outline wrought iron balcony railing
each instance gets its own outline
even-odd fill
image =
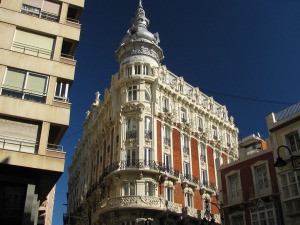
[[[135,130],[130,130],[132,131],[127,131],[126,134],[126,139],[133,139],[137,138],[137,131]]]
[[[148,130],[145,130],[144,132],[145,138],[150,139],[152,139],[152,131]]]

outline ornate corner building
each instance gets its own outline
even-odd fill
[[[65,154],[60,142],[69,125],[70,111],[70,103],[68,97],[68,92],[74,79],[76,63],[74,53],[79,40],[81,28],[79,21],[85,0],[0,0],[0,121],[0,210],[1,224],[20,225],[52,224],[52,216],[54,193],[54,186],[64,170]]]
[[[166,225],[185,224],[198,224],[203,220],[213,220],[220,223],[220,213],[218,209],[218,187],[216,166],[229,163],[237,159],[238,149],[237,137],[238,131],[234,124],[233,117],[229,118],[226,107],[219,104],[185,81],[183,77],[178,77],[161,64],[163,57],[163,52],[159,45],[159,36],[148,31],[149,20],[145,17],[145,12],[140,0],[131,28],[127,32],[116,52],[116,57],[120,66],[118,72],[113,75],[110,89],[105,90],[104,100],[100,101],[100,94],[96,92],[96,98],[85,118],[83,136],[75,150],[73,160],[69,170],[69,182],[68,213],[65,219],[65,224],[95,224],[109,225],[162,224]]]

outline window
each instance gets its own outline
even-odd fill
[[[155,191],[154,184],[151,182],[145,182],[145,196],[153,196],[155,195],[154,192],[155,194],[154,189]]]
[[[183,92],[183,85],[179,84],[178,87],[179,91],[182,92]]]
[[[149,75],[149,71],[148,66],[144,65],[142,66],[143,74],[144,75]]]
[[[185,206],[192,207],[193,207],[193,195],[190,193],[185,193]]]
[[[162,97],[162,108],[163,112],[169,112],[169,99],[165,97]]]
[[[145,90],[145,100],[147,101],[151,101],[151,98],[149,92]]]
[[[135,74],[141,74],[141,65],[136,65],[134,66],[135,70]]]
[[[133,182],[125,182],[124,184],[123,182],[122,189],[122,195],[125,196],[130,196],[135,195],[135,183]]]
[[[8,68],[5,77],[3,85],[2,84],[1,95],[10,96],[23,99],[30,100],[38,102],[46,102],[46,97],[48,82],[48,76],[43,75],[30,72],[24,71]]]
[[[171,136],[170,138],[171,131],[170,127],[165,125],[164,127],[164,131],[163,135],[164,134],[163,136],[164,140],[164,144],[170,147],[171,145]]]
[[[144,128],[145,138],[150,139],[152,139],[152,123],[151,118],[147,117],[145,117],[144,124]]]
[[[261,165],[254,167],[255,174],[254,178],[256,183],[256,190],[258,194],[262,194],[266,192],[266,188],[268,190],[270,183],[269,185],[268,177],[267,173],[266,164],[262,164],[264,165]]]
[[[130,139],[138,137],[137,136],[137,123],[136,118],[129,118],[128,120],[127,118],[126,131],[126,139]]]
[[[238,214],[240,215],[234,215],[230,217],[231,219],[231,224],[234,225],[244,225],[244,221],[243,214]]]
[[[300,141],[299,134],[296,130],[296,132],[291,133],[287,135],[286,136],[287,144],[290,148],[292,152],[300,151]]]
[[[56,83],[54,99],[56,100],[65,101],[63,102],[68,102],[68,97],[69,85],[66,81],[62,81],[58,80]]]
[[[184,179],[190,180],[191,179],[190,164],[185,162],[183,162],[183,167],[184,175]]]
[[[227,147],[231,147],[231,141],[230,134],[228,133],[226,133],[226,137]]]
[[[31,55],[39,57],[48,59],[52,59],[54,44],[54,38],[33,33],[21,30],[16,30],[14,40],[12,46],[12,50],[15,51],[25,54]]]
[[[152,161],[152,149],[148,148],[145,148],[144,151],[144,162],[145,166],[150,166]]]
[[[139,163],[136,162],[136,154],[135,149],[127,149],[126,152],[126,167],[131,167],[135,168],[137,166],[135,165]]]
[[[61,5],[58,3],[46,0],[23,0],[22,9],[21,7],[21,12],[24,13],[34,16],[41,17],[41,18],[53,21],[59,21],[59,17]]]
[[[164,154],[164,162],[165,168],[167,172],[170,172],[172,166],[171,159],[171,155],[167,154]]]
[[[206,162],[206,146],[202,143],[199,144],[200,152],[200,161],[202,162]]]
[[[189,137],[187,135],[183,135],[182,138],[182,145],[183,153],[189,155],[190,155],[189,146]]]
[[[240,186],[239,175],[240,174],[236,173],[229,176],[228,177],[228,201],[231,202],[235,201],[240,195],[239,184]]]
[[[197,128],[198,132],[203,132],[204,128],[203,123],[203,119],[200,117],[198,117],[197,121],[198,119],[198,127]]]
[[[283,197],[285,204],[287,212],[290,213],[300,212],[300,171],[298,170],[296,171],[290,171],[286,173],[284,173],[280,175],[282,188],[283,193]]]
[[[130,86],[128,89],[128,101],[132,101],[137,100],[137,87],[135,84],[134,86]]]
[[[277,215],[276,212],[275,208],[272,203],[268,203],[266,204],[260,203],[258,206],[251,209],[250,208],[251,218],[251,225],[277,225],[278,223]]]
[[[216,140],[218,140],[218,136],[217,127],[213,125],[212,128],[213,139]]]
[[[165,187],[165,200],[173,202],[173,189],[170,187]]]
[[[132,66],[130,65],[131,66],[127,66],[126,69],[126,75],[128,76],[132,75]]]
[[[201,169],[201,179],[202,185],[207,187],[208,185],[208,181],[207,170],[203,169]]]
[[[185,108],[181,108],[181,114],[180,112],[181,117],[181,121],[182,123],[186,123],[187,121],[187,112]]]

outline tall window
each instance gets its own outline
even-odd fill
[[[23,0],[22,9],[21,7],[21,12],[24,13],[34,16],[41,17],[41,18],[53,21],[59,21],[59,17],[61,5],[58,3],[46,0],[34,0],[36,1],[28,0]]]
[[[128,76],[132,75],[132,66],[130,65],[126,67],[126,75]]]
[[[127,119],[126,130],[126,139],[136,138],[137,136],[137,123],[136,118],[132,118],[134,117]]]
[[[165,97],[162,97],[162,108],[163,112],[169,112],[169,99]]]
[[[213,138],[214,140],[218,140],[218,136],[217,127],[213,125],[212,128],[212,132]]]
[[[298,170],[296,171],[290,171],[286,173],[284,173],[280,175],[283,193],[283,198],[285,203],[286,209],[287,212],[292,214],[293,213],[300,212],[300,171]]]
[[[136,160],[136,153],[135,149],[127,149],[126,152],[126,167],[135,167],[137,163]]]
[[[148,75],[149,73],[149,69],[147,65],[143,65],[142,67],[143,73],[141,74],[145,75]]]
[[[258,194],[260,193],[265,193],[266,191],[266,189],[268,189],[270,184],[269,184],[267,171],[266,166],[266,164],[263,164],[255,167],[254,168],[255,172],[256,188],[256,192],[257,190]]]
[[[153,196],[155,195],[155,191],[154,184],[151,182],[145,182],[145,196]]]
[[[229,133],[226,133],[226,137],[227,147],[231,147],[231,138]]]
[[[135,195],[135,183],[133,182],[125,182],[124,184],[123,182],[122,189],[122,195],[125,196],[130,196]]]
[[[150,117],[145,117],[144,124],[144,128],[145,138],[152,139],[152,122]]]
[[[173,189],[170,187],[165,187],[165,194],[164,192],[165,196],[165,200],[173,202]]]
[[[136,65],[134,66],[135,70],[135,74],[141,74],[141,65]]]
[[[300,151],[300,141],[299,134],[296,130],[296,132],[293,132],[287,135],[286,136],[287,144],[290,148],[292,152]]]
[[[66,102],[68,101],[68,95],[69,87],[69,83],[68,83],[65,81],[58,80],[56,83],[55,92],[54,98],[57,100],[58,100]]]
[[[228,201],[231,202],[235,201],[240,195],[239,185],[240,183],[239,179],[239,175],[240,174],[236,173],[229,176],[228,177]]]
[[[200,152],[200,161],[205,162],[206,162],[206,146],[202,143],[199,144]]]
[[[151,165],[152,157],[152,149],[148,148],[145,148],[144,151],[144,163],[146,166],[150,166]]]
[[[190,180],[191,179],[190,164],[186,162],[183,162],[184,177],[186,179]]]
[[[171,130],[169,126],[165,125],[164,128],[164,134],[163,136],[164,140],[164,144],[168,146],[171,146],[171,137],[170,133],[171,135]]]
[[[128,87],[128,101],[132,101],[137,100],[137,86],[136,85]]]
[[[197,121],[198,119],[198,127],[197,128],[198,132],[202,132],[204,130],[203,119],[200,117],[198,117]]]
[[[171,155],[165,153],[164,156],[164,162],[165,168],[167,172],[170,172],[171,166],[172,168]]]
[[[259,206],[254,208],[250,209],[251,215],[251,225],[277,225],[278,223],[276,212],[276,210],[272,203],[269,203],[265,204],[259,204]]]
[[[192,207],[193,207],[193,195],[190,193],[185,193],[185,206]]]
[[[181,117],[181,121],[182,123],[186,123],[187,121],[187,112],[185,108],[181,108],[181,112],[180,113]]]
[[[2,87],[1,91],[1,95],[11,96],[13,97],[40,102],[46,102],[46,97],[48,82],[49,77],[44,75],[34,73],[15,69],[9,68],[8,67]]]
[[[201,181],[203,185],[204,186],[208,187],[208,179],[207,170],[203,169],[201,169]]]
[[[54,38],[26,31],[20,30],[16,30],[14,39],[12,47],[12,50],[15,51],[22,53],[39,57],[48,59],[52,59],[52,55],[54,46]]]
[[[187,135],[183,135],[182,138],[182,145],[183,153],[187,154],[188,155],[190,154],[189,147],[189,137]]]

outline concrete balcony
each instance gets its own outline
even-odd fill
[[[180,214],[182,213],[182,205],[180,204],[168,201],[166,201],[166,210],[171,213]]]
[[[135,208],[150,209],[163,211],[165,208],[165,201],[164,199],[160,197],[146,196],[121,196],[123,197],[118,197],[107,199],[101,202],[101,212],[104,212],[118,209],[131,208]]]

